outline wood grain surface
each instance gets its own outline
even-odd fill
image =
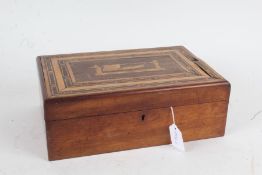
[[[110,152],[166,144],[170,144],[170,137],[168,127],[173,123],[170,108],[160,108],[158,109],[146,110],[98,116],[88,117],[66,120],[46,122],[47,130],[48,135],[47,135],[49,155],[49,159],[53,160]],[[225,129],[227,106],[227,102],[217,102],[215,103],[206,103],[199,105],[186,105],[188,106],[175,107],[175,120],[177,125],[183,133],[183,137],[185,141],[189,141],[213,137],[223,136]]]
[[[213,102],[220,101],[228,101],[230,90],[229,84],[225,82],[224,83],[214,84],[201,85],[185,88],[181,87],[181,88],[158,89],[145,91],[141,91],[136,93],[124,94],[110,94],[97,97],[70,99],[62,100],[64,99],[58,99],[51,101],[46,101],[45,106],[45,119],[50,121],[53,120],[57,120],[74,118],[108,114],[111,113],[116,113],[134,111],[146,109],[158,108],[174,106],[180,106],[193,104]]]

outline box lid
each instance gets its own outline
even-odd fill
[[[38,58],[39,71],[42,83],[42,89],[46,112],[47,114],[50,109],[46,109],[47,102],[58,107],[62,104],[67,104],[79,101],[106,98],[114,98],[117,96],[125,96],[133,94],[147,94],[148,92],[169,90],[174,88],[178,89],[204,85],[221,84],[228,84],[228,82],[201,60],[195,56],[182,46],[177,46],[173,47],[169,47],[142,49],[98,52],[71,54],[40,56]],[[74,110],[82,110],[81,115],[73,112],[69,112],[57,115],[58,111],[53,111],[52,116],[57,116],[49,119],[57,119],[72,118],[84,115],[94,115],[98,113],[91,113],[92,108],[83,111],[83,105]],[[93,108],[97,106],[103,109],[103,103],[106,103],[106,99],[98,103],[92,104]],[[107,108],[108,111],[100,114],[119,112],[119,110],[115,110],[116,106],[111,108]],[[129,100],[123,101],[124,105],[129,105]],[[111,99],[110,103],[115,103],[117,102]],[[138,110],[134,108],[131,110]]]

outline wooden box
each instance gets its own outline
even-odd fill
[[[39,56],[37,60],[42,88],[49,160],[54,160],[109,152],[167,144],[170,144],[169,126],[172,122],[170,106],[174,107],[176,124],[182,132],[184,141],[189,141],[214,137],[223,136],[225,131],[227,111],[230,92],[230,84],[222,77],[201,60],[181,46],[169,47],[102,52]]]

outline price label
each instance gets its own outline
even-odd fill
[[[170,107],[171,109],[173,121],[173,124],[169,126],[170,135],[172,144],[175,148],[181,151],[185,151],[185,148],[182,134],[178,127],[176,126],[175,121],[175,117],[173,107]]]

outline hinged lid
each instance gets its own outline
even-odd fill
[[[116,106],[104,105],[107,103],[117,104],[117,97],[122,97],[134,94],[140,94],[139,98],[143,99],[147,94],[154,91],[159,92],[172,89],[180,89],[192,87],[197,85],[201,86],[211,84],[228,84],[227,81],[218,74],[206,64],[192,54],[182,46],[170,47],[144,49],[100,52],[43,56],[38,57],[39,68],[42,79],[43,95],[46,106],[47,102],[58,108],[62,105],[66,105],[69,109],[78,102],[83,100],[86,102],[79,103],[73,111],[69,111],[60,114],[56,109],[51,109],[45,106],[46,114],[52,111],[52,120],[108,113],[121,112],[126,112],[119,110]],[[125,100],[121,102],[127,105],[132,105],[133,102],[140,105],[142,110],[146,106],[131,98],[131,101]],[[99,102],[84,104],[89,100],[95,100],[100,100]],[[98,107],[102,109],[96,112],[91,111]],[[127,110],[139,110],[139,107]],[[102,112],[104,106],[107,111]],[[170,105],[165,103],[159,106]],[[87,105],[84,109],[83,105]],[[47,115],[46,119],[50,118]]]

